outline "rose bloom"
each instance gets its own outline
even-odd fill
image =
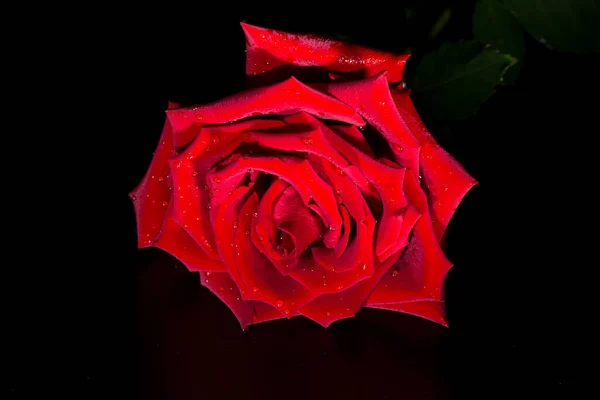
[[[396,55],[310,35],[286,33],[243,24],[247,46],[246,72],[250,89],[210,104],[181,108],[170,104],[162,135],[147,174],[130,196],[135,206],[139,247],[160,247],[181,261],[191,271],[199,271],[201,284],[213,292],[233,311],[243,328],[254,323],[302,315],[326,327],[334,321],[354,316],[361,307],[379,308],[411,314],[445,325],[443,282],[451,265],[440,245],[446,227],[460,201],[476,182],[434,139],[423,124],[401,80],[408,55]]]

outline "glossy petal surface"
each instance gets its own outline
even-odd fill
[[[423,124],[410,99],[409,91],[389,84],[401,80],[407,55],[396,55],[309,35],[285,33],[243,24],[247,45],[246,73],[261,85],[208,104],[183,107],[170,104],[160,140],[146,175],[130,195],[137,215],[138,247],[158,246],[180,260],[190,272],[200,272],[201,284],[221,299],[232,311],[242,327],[266,321],[302,315],[326,327],[340,319],[352,317],[363,306],[412,314],[445,326],[443,283],[451,264],[440,245],[449,221],[466,193],[476,182],[454,158],[441,148]]]

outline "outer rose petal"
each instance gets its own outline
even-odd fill
[[[457,207],[470,188],[477,183],[454,158],[441,148],[427,129],[420,118],[409,95],[410,89],[393,90],[392,95],[398,111],[403,119],[422,146],[421,152],[420,163],[424,180],[429,192],[429,202],[433,225],[437,238],[441,239],[448,224]]]
[[[320,67],[327,73],[335,71],[344,73],[357,72],[361,73],[362,77],[374,75],[384,70],[388,70],[388,78],[390,82],[397,82],[402,80],[404,67],[409,55],[405,54],[399,55],[367,48],[313,35],[290,33],[257,27],[241,22],[246,38],[246,75],[252,75],[261,74],[286,65],[297,67],[285,72],[301,72],[303,67]]]
[[[313,114],[325,119],[331,119],[359,126],[364,126],[365,122],[352,108],[340,101],[300,82],[292,77],[285,81],[272,86],[253,89],[227,97],[216,102],[205,105],[171,110],[167,110],[167,115],[172,125],[176,141],[180,142],[177,136],[184,133],[194,124],[223,124],[252,116],[272,114],[288,115],[303,111]]]
[[[165,220],[157,241],[154,246],[160,248],[174,256],[184,264],[189,271],[198,271],[223,272],[227,270],[222,262],[210,259],[206,254],[188,234],[169,215]]]
[[[417,316],[431,321],[447,327],[448,325],[446,314],[443,302],[429,301],[417,301],[413,302],[409,302],[397,304],[383,304],[375,306],[369,306],[372,308],[376,308],[400,312]]]
[[[323,294],[300,309],[300,313],[327,328],[331,323],[341,319],[353,317],[363,305],[368,296],[384,275],[398,258],[398,254],[390,258],[379,266],[372,277],[364,280],[344,291],[333,294]]]
[[[264,303],[257,301],[246,301],[242,300],[239,290],[234,282],[227,273],[210,273],[200,272],[201,284],[206,287],[224,302],[232,311],[238,320],[242,328],[245,329],[247,325],[278,319],[285,318],[282,314],[274,308]]]
[[[364,118],[383,135],[389,144],[396,161],[402,166],[418,171],[419,163],[419,143],[395,107],[392,107],[393,99],[388,86],[388,82],[385,78],[385,72],[363,80],[330,84],[318,86],[345,103],[352,106],[354,110]]]
[[[443,282],[448,271],[452,265],[443,253],[435,236],[431,223],[425,196],[418,185],[416,177],[412,173],[406,175],[407,195],[422,214],[414,229],[412,238],[407,249],[391,272],[384,277],[369,297],[365,305],[369,307],[384,304],[398,304],[411,301],[424,300],[440,301],[442,297]]]
[[[169,189],[171,182],[168,159],[175,155],[171,125],[169,121],[165,121],[159,142],[148,170],[138,185],[129,195],[133,202],[135,210],[136,218],[138,241],[138,247],[141,248],[151,246],[155,240],[160,230],[168,208],[162,204],[170,202],[172,194]],[[176,107],[176,104],[169,103],[170,108]]]

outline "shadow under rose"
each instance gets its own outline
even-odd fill
[[[145,399],[233,398],[290,399],[323,398],[391,399],[400,396],[412,399],[440,399],[453,398],[457,388],[450,387],[442,360],[447,329],[425,320],[407,315],[380,310],[362,309],[355,318],[336,322],[328,330],[303,317],[274,321],[251,326],[243,333],[235,317],[219,299],[199,284],[198,273],[189,273],[180,262],[160,250],[148,249],[140,252],[137,258],[136,368],[139,372],[138,391]]]

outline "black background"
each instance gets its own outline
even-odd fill
[[[597,59],[593,56],[556,53],[527,37],[527,59],[515,86],[503,87],[471,118],[441,126],[437,121],[427,121],[434,136],[480,183],[467,196],[448,227],[448,257],[455,264],[448,276],[445,288],[450,329],[400,313],[364,309],[353,319],[336,322],[328,330],[302,317],[254,325],[243,333],[233,314],[175,259],[157,249],[136,250],[134,211],[127,194],[143,176],[159,137],[168,100],[190,104],[209,102],[242,89],[244,82],[244,40],[239,21],[277,29],[345,35],[358,44],[400,52],[410,44],[416,56],[446,40],[469,38],[472,6],[469,2],[420,5],[414,1],[419,20],[410,25],[392,9],[348,10],[345,4],[332,11],[305,9],[275,13],[248,6],[220,10],[174,6],[157,8],[151,19],[145,12],[123,16],[125,31],[115,42],[110,67],[119,77],[102,114],[104,123],[94,140],[102,146],[98,184],[89,189],[95,200],[93,212],[86,211],[86,236],[69,242],[79,261],[58,307],[69,315],[57,323],[65,332],[56,335],[51,358],[44,359],[41,375],[57,372],[48,385],[82,398],[199,399],[255,398],[260,399],[459,399],[534,394],[571,398],[585,384],[593,315],[586,311],[593,293],[584,288],[597,261],[584,255],[592,241],[580,225],[595,226],[586,200],[595,181],[582,177],[594,160],[588,138],[598,133],[593,110],[597,103]],[[40,378],[32,378],[29,362],[18,354],[23,347],[9,346],[13,357],[11,394],[25,394]],[[452,20],[436,41],[425,40],[431,25],[448,4],[453,7]],[[102,32],[116,34],[109,23]]]

